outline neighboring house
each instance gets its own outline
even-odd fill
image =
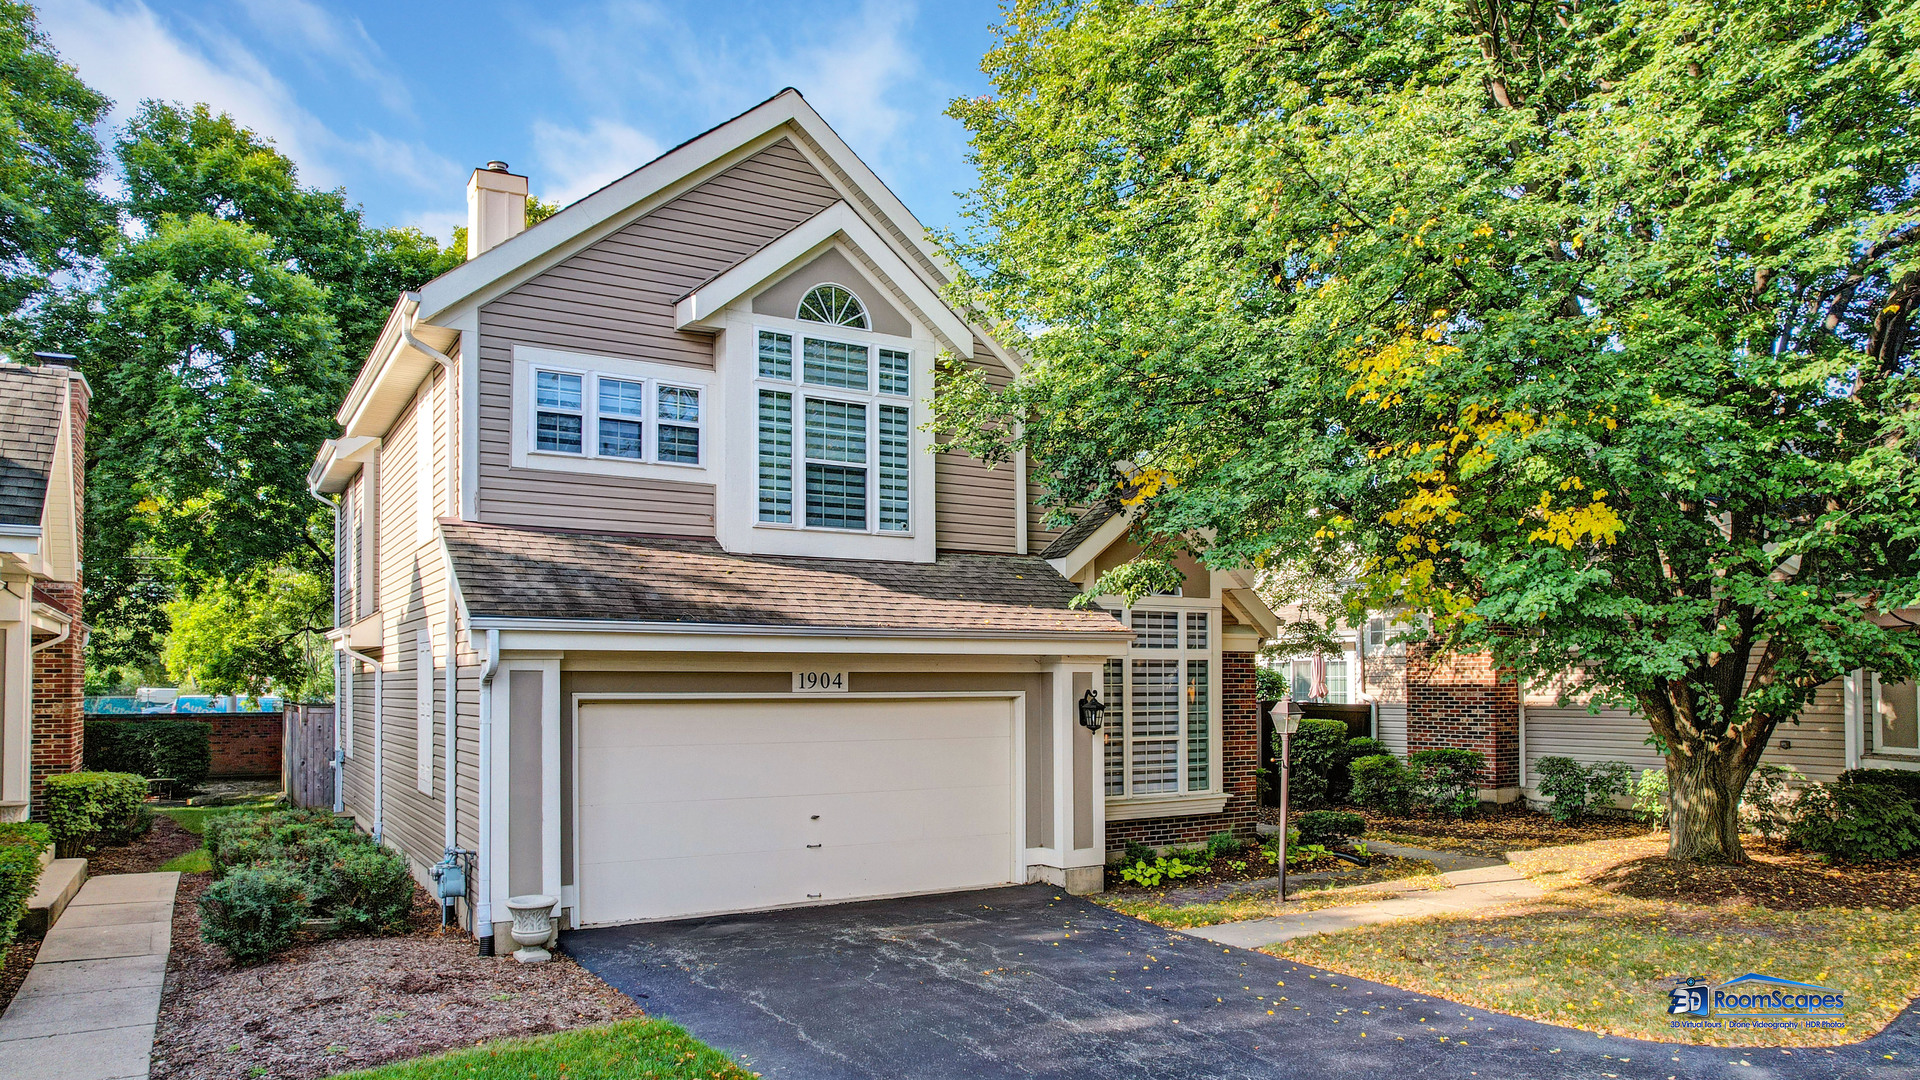
[[[1253,827],[1253,654],[1272,623],[1241,574],[1190,569],[1188,588],[1115,613],[1069,606],[1080,585],[1128,551],[1123,520],[1088,520],[1058,538],[1045,531],[1021,459],[995,469],[939,446],[927,430],[936,356],[955,356],[1004,383],[1023,361],[942,298],[950,271],[912,216],[802,99],[790,89],[525,229],[526,180],[496,162],[469,181],[469,262],[399,300],[339,414],[344,433],[323,447],[309,480],[335,507],[341,804],[423,874],[449,847],[476,853],[477,875],[461,917],[483,939],[506,931],[508,895],[551,894],[574,926],[1041,880],[1075,891],[1098,890],[1107,850],[1135,837],[1163,843]],[[1075,722],[1089,691],[1118,704],[1102,736]]]
[[[0,822],[46,816],[40,795],[46,777],[80,769],[83,751],[82,691],[84,676],[85,627],[81,621],[82,593],[80,548],[83,529],[84,437],[91,391],[84,377],[71,366],[72,357],[36,353],[37,367],[0,361]]]

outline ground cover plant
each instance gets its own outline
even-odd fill
[[[1277,900],[1277,887],[1238,892],[1212,899],[1190,899],[1183,890],[1107,892],[1089,897],[1094,902],[1131,917],[1175,929],[1282,916],[1324,908],[1388,899],[1408,893],[1451,887],[1432,862],[1420,859],[1376,858],[1367,868],[1347,867],[1337,873],[1303,880],[1290,878],[1286,903]]]
[[[1275,955],[1509,1014],[1601,1032],[1663,1041],[1742,1045],[1830,1045],[1858,1040],[1881,1029],[1920,992],[1920,953],[1911,946],[1920,924],[1920,867],[1912,862],[1870,870],[1831,867],[1759,840],[1750,846],[1751,864],[1704,866],[1668,858],[1661,838],[1640,837],[1538,849],[1513,855],[1511,862],[1547,891],[1546,897],[1489,912],[1384,924],[1287,942],[1267,949]],[[1725,980],[1752,970],[1845,989],[1848,1003],[1845,1031],[1677,1030],[1669,1026],[1666,991],[1689,975]]]
[[[529,1077],[564,1076],[572,1080],[750,1080],[759,1074],[748,1072],[722,1054],[692,1038],[684,1029],[663,1020],[638,1019],[561,1034],[493,1042],[440,1055],[349,1074],[341,1080],[522,1080]]]

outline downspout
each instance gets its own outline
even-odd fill
[[[479,679],[479,744],[477,801],[479,817],[475,879],[475,929],[481,956],[494,956],[493,925],[491,909],[492,803],[492,729],[491,684],[498,666],[499,652],[499,630],[490,628],[486,633],[486,654]]]
[[[334,673],[336,682],[333,715],[333,751],[330,764],[333,780],[332,812],[337,815],[344,812],[343,774],[344,758],[342,735],[339,666],[336,655]],[[338,504],[309,486],[309,495],[327,507],[334,518],[333,534],[339,538]],[[341,588],[337,578],[332,589],[333,619],[337,630],[341,621],[340,601]],[[334,555],[334,572],[338,574],[339,554],[336,548]],[[340,644],[336,641],[336,651]]]
[[[445,677],[444,739],[445,797],[444,826],[444,854],[450,855],[456,848],[456,763],[457,671],[458,659],[457,618],[450,590],[447,600],[447,632],[448,652]]]
[[[383,835],[384,784],[383,779],[383,667],[379,661],[349,647],[342,641],[336,641],[336,647],[351,659],[372,665],[374,674],[374,820],[372,836],[376,844],[382,843]],[[339,713],[336,707],[336,722]]]
[[[72,636],[73,622],[72,618],[64,614],[55,612],[52,617],[62,622],[62,628],[59,634],[43,642],[31,646],[30,653],[36,654],[66,641]]]

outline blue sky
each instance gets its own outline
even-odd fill
[[[88,83],[116,100],[115,125],[144,97],[207,102],[271,138],[298,163],[308,184],[344,187],[373,223],[417,225],[445,239],[464,218],[464,185],[471,168],[498,157],[529,177],[535,195],[567,202],[790,84],[796,87],[929,227],[954,225],[961,191],[972,184],[962,128],[942,114],[949,98],[987,90],[977,66],[998,13],[992,0],[944,0],[934,3],[678,3],[481,0],[453,3],[292,0],[39,0],[43,30]]]

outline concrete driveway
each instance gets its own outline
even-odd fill
[[[1862,1045],[1835,1050],[1706,1049],[1601,1037],[1497,1015],[1219,945],[1148,925],[1041,886],[1022,887],[569,933],[563,948],[608,982],[768,1077],[801,1080],[978,1080],[1003,1077],[1150,1078],[1154,1080],[1353,1077],[1423,1080],[1587,1077],[1676,1078],[1920,1077],[1920,1008],[1910,1007],[1888,1032]]]

